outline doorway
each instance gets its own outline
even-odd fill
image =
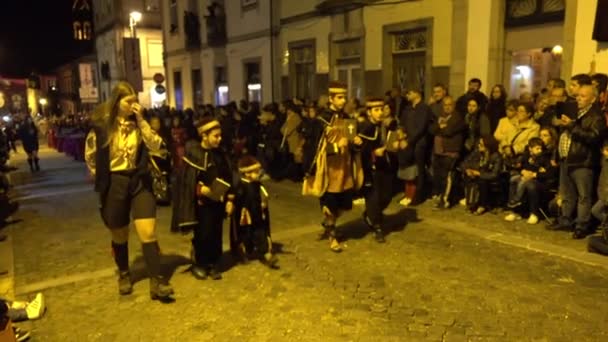
[[[426,62],[426,53],[422,51],[412,52],[393,53],[393,84],[400,86],[402,90],[406,90],[415,89],[421,91],[424,99]]]

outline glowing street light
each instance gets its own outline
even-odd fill
[[[131,33],[131,38],[136,38],[136,25],[141,21],[142,17],[142,13],[137,11],[132,11],[129,15],[129,25]]]
[[[39,102],[41,106],[41,111],[44,116],[44,108],[47,104],[47,99],[45,98],[41,98],[40,97]]]

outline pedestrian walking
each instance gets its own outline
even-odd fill
[[[123,295],[130,294],[133,289],[129,269],[128,243],[130,214],[133,218],[134,225],[142,245],[143,255],[150,279],[150,295],[153,300],[169,300],[173,292],[167,277],[161,275],[160,268],[161,256],[156,234],[156,203],[152,193],[150,172],[148,166],[149,153],[159,151],[163,139],[155,133],[143,117],[143,110],[137,99],[137,93],[130,84],[121,81],[113,90],[109,101],[99,106],[93,116],[93,128],[87,136],[85,150],[85,158],[88,168],[95,178],[95,191],[99,193],[102,220],[111,233],[113,255],[119,271],[119,293]]]
[[[18,130],[17,135],[22,142],[24,149],[28,157],[27,159],[31,172],[39,171],[40,170],[38,154],[39,147],[38,134],[38,129],[32,119],[31,115],[26,115],[24,122],[20,125]]]

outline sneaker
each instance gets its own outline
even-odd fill
[[[404,198],[398,203],[401,205],[406,207],[410,205],[412,201],[410,198],[404,197],[406,198]]]
[[[512,222],[521,219],[521,215],[520,217],[519,215],[514,213],[509,213],[511,214],[506,215],[504,219],[505,221]]]
[[[30,302],[29,303],[25,309],[29,320],[34,320],[40,318],[44,313],[46,308],[44,295],[41,293],[37,293],[35,299]]]
[[[360,206],[365,205],[366,201],[365,203],[365,198],[358,198],[354,200],[353,199],[352,204],[356,206]]]
[[[15,340],[19,342],[28,340],[30,337],[30,332],[17,327],[13,326],[13,331],[15,336]]]
[[[467,204],[466,198],[464,198],[460,200],[459,203],[461,206],[466,206]]]
[[[539,222],[539,218],[534,214],[530,214],[529,219],[528,217],[527,223],[533,225],[538,223]]]

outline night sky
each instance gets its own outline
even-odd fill
[[[72,39],[72,0],[0,0],[0,75],[7,77],[23,77],[28,75],[33,71],[43,73],[76,57],[91,49],[91,44],[83,44]]]

